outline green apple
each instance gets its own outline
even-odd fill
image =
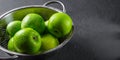
[[[8,42],[8,50],[15,51],[14,45],[14,41],[12,37]]]
[[[24,28],[20,30],[14,35],[13,39],[14,41],[14,46],[17,52],[21,53],[30,54],[37,54],[38,53],[41,46],[41,37],[38,32],[34,30],[31,28]]]
[[[10,37],[14,36],[15,33],[21,29],[21,21],[13,21],[11,22],[7,25],[6,30],[10,36]]]
[[[48,20],[46,21],[45,22],[45,26],[47,27],[48,26],[48,22],[50,20]]]
[[[48,29],[48,21],[49,20],[45,21],[45,27],[44,34],[48,33],[49,32]]]
[[[59,12],[61,13],[56,13],[51,16],[48,22],[48,28],[49,32],[58,38],[64,37],[66,35],[71,31],[72,27],[72,20],[69,15],[68,15],[65,13]]]
[[[42,40],[42,44],[41,49],[44,51],[46,51],[54,48],[58,46],[59,44],[59,43],[58,39],[53,36],[50,34],[45,34],[44,36],[43,34]]]
[[[31,28],[32,28],[38,32],[40,33],[38,34],[42,34],[44,32],[45,26],[44,20],[40,15],[33,13],[31,13],[27,15],[23,18],[21,26],[21,28],[28,28],[26,27]]]

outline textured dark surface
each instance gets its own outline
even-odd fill
[[[67,44],[55,54],[51,56],[44,59],[42,60],[120,60],[120,16],[120,0],[59,0],[62,1],[64,3],[68,14],[72,17],[74,23],[75,29],[74,31],[74,35],[69,43]],[[27,5],[35,4],[39,4],[41,5],[47,1],[50,1],[48,0],[8,0],[0,0],[0,14],[2,14],[11,9],[22,6]],[[21,58],[15,59],[17,60],[26,60],[28,59]],[[32,57],[31,60],[38,60],[34,57]],[[0,53],[0,57],[2,55],[4,55],[4,53]]]

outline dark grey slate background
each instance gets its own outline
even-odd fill
[[[45,60],[120,60],[120,0],[59,0],[63,2],[66,8],[68,14],[72,17],[74,24],[75,28],[74,32],[74,36],[72,38],[70,42],[61,49],[54,55],[48,58],[45,58]],[[22,6],[28,5],[39,4],[41,5],[50,0],[0,0],[0,14],[2,14],[11,9]],[[21,58],[23,59],[19,58],[16,60],[25,60],[27,59]],[[6,55],[4,53],[0,53],[0,57],[2,55]],[[36,58],[35,60],[37,60]],[[34,57],[33,58],[34,60]]]

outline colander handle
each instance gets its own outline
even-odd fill
[[[62,11],[65,12],[66,12],[66,10],[64,4],[60,1],[52,0],[54,1],[49,1],[43,4],[43,6],[46,6],[53,3],[57,3],[61,5],[62,7]]]

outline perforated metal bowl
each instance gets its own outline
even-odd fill
[[[16,52],[11,51],[7,49],[7,45],[10,38],[9,37],[7,34],[6,29],[7,24],[12,21],[17,20],[22,20],[24,16],[30,13],[35,13],[39,14],[46,20],[48,20],[51,15],[58,12],[66,12],[65,8],[62,2],[58,1],[49,1],[44,4],[42,5],[34,5],[24,6],[17,8],[14,9],[7,12],[0,16],[0,49],[5,52],[11,55],[11,57],[0,57],[0,59],[16,58],[19,56],[30,56],[32,55],[18,53]],[[55,48],[39,54],[40,55],[55,51],[56,50],[60,48],[66,44],[71,38],[73,34],[73,31],[74,27],[73,25],[71,32],[65,37],[61,39],[59,39],[60,41],[60,45],[59,46]],[[63,9],[64,10],[60,10],[49,6],[50,7],[46,6],[52,3],[57,3],[61,5]]]

